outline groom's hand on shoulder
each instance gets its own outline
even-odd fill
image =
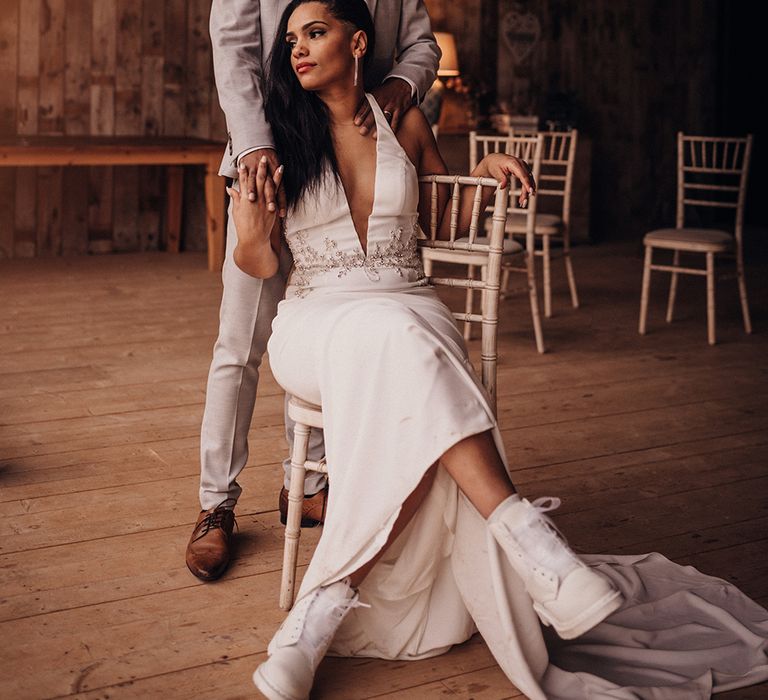
[[[259,164],[262,158],[266,156],[268,174],[266,180],[264,193],[269,212],[279,208],[279,215],[283,218],[286,214],[286,207],[285,194],[283,189],[275,186],[274,177],[281,163],[274,149],[265,148],[248,153],[240,159],[239,163],[245,166],[247,175],[247,198],[252,202],[256,200],[257,195],[256,178]]]
[[[372,93],[389,123],[393,131],[397,131],[402,117],[413,104],[412,89],[410,84],[401,78],[389,78],[371,92]],[[360,133],[364,135],[370,133],[375,138],[377,134],[374,116],[367,99],[364,99],[355,118],[355,122],[360,128]]]

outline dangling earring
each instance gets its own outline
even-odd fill
[[[359,62],[359,58],[357,54],[355,54],[354,59],[355,57],[354,80],[354,86],[358,86],[358,76]]]

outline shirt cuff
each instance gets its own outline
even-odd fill
[[[275,150],[273,145],[262,145],[260,146],[252,147],[244,150],[238,154],[235,160],[235,166],[239,168],[240,161],[244,156],[255,151],[264,149],[268,149]]]
[[[389,78],[397,78],[402,80],[409,84],[411,88],[411,97],[415,104],[419,104],[419,97],[418,90],[415,83],[412,80],[405,76],[394,73],[391,73],[386,76],[385,80]]]

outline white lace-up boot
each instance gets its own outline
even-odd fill
[[[515,495],[502,502],[488,519],[489,529],[506,554],[511,565],[522,579],[542,622],[553,627],[562,639],[571,639],[579,636],[596,625],[617,609],[622,604],[622,596],[609,579],[584,564],[572,550],[550,519],[544,513],[560,506],[560,499],[547,497],[538,499],[532,503]]]
[[[325,655],[335,634],[345,617],[352,608],[361,606],[368,607],[359,602],[357,592],[349,586],[349,578],[317,589],[297,602],[288,615],[268,646],[268,659],[257,668],[253,675],[253,681],[260,692],[270,700],[307,700],[312,687],[316,669]]]

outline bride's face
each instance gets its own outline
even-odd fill
[[[313,91],[327,88],[331,85],[340,83],[352,86],[354,74],[354,51],[362,56],[361,41],[364,45],[364,34],[360,32],[351,33],[349,25],[336,19],[322,2],[311,2],[300,5],[289,18],[285,40],[291,48],[291,65],[300,83],[304,89]]]

